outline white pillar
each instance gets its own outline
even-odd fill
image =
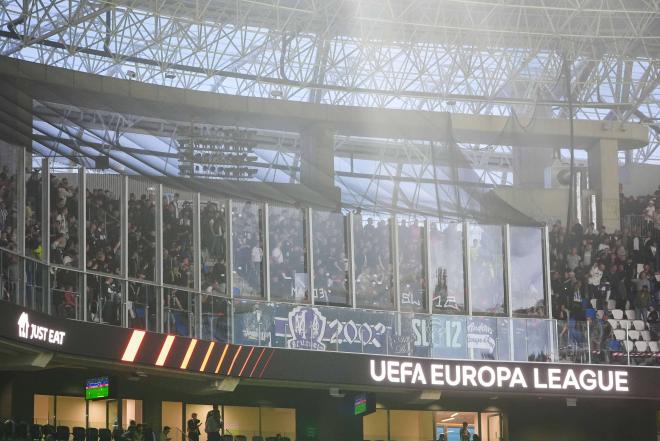
[[[618,142],[614,139],[601,139],[599,144],[589,150],[589,176],[590,186],[597,194],[597,219],[599,225],[605,225],[607,232],[611,233],[620,228],[619,183],[618,154]]]

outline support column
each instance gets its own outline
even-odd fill
[[[544,183],[545,169],[551,166],[553,161],[553,149],[549,148],[512,147],[513,159],[513,173],[514,183],[516,187],[529,188],[544,188],[545,182]]]
[[[618,144],[617,140],[611,139],[601,139],[599,144],[590,149],[588,153],[589,173],[589,180],[591,189],[597,193],[597,219],[598,225],[605,225],[608,233],[611,233],[620,228],[619,185],[618,152]]]
[[[301,134],[300,146],[301,148],[301,170],[300,175],[302,184],[308,188],[319,193],[326,198],[339,204],[340,200],[340,192],[334,183],[334,130],[321,125],[313,125],[304,130]]]

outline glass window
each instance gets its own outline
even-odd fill
[[[232,230],[233,264],[232,272],[234,296],[241,297],[263,298],[264,294],[263,243],[262,210],[261,205],[247,201],[234,201],[232,209]]]
[[[121,236],[121,210],[120,197],[122,185],[122,177],[115,174],[105,174],[95,173],[87,175],[86,181],[87,185],[86,196],[86,259],[87,269],[98,272],[113,274],[119,274],[121,266],[121,252],[120,248]]]
[[[113,277],[88,274],[87,277],[87,320],[93,322],[110,324],[117,326],[121,326],[122,322],[123,295],[121,282]]]
[[[357,306],[362,308],[385,309],[395,309],[395,295],[393,287],[392,255],[391,246],[391,228],[388,220],[384,218],[375,220],[371,217],[365,219],[360,215],[355,215],[354,220],[356,295]]]
[[[264,438],[277,436],[279,434],[292,440],[296,439],[296,410],[291,408],[277,408],[263,407],[260,409],[261,425],[261,433]]]
[[[227,228],[226,207],[224,201],[216,201],[202,196],[200,214],[200,224],[201,254],[202,260],[201,273],[202,291],[215,293],[213,295],[226,295],[227,270],[226,265],[226,234]]]
[[[79,267],[79,248],[78,244],[79,212],[78,175],[77,169],[61,168],[57,163],[51,171],[49,184],[50,188],[50,261],[56,264],[73,267]]]
[[[544,290],[544,277],[542,235],[542,229],[525,227],[510,227],[511,298],[513,315],[545,317],[546,312]]]
[[[107,417],[107,400],[91,400],[86,402],[88,406],[87,415],[87,419],[90,427],[101,428],[105,428],[108,426]]]
[[[307,265],[307,255],[305,247],[305,218],[303,210],[291,207],[269,206],[268,219],[269,227],[270,290],[271,299],[292,302],[310,302],[309,293]]]
[[[44,259],[42,239],[43,230],[42,223],[42,178],[43,174],[40,167],[30,168],[26,167],[25,198],[25,250],[26,256],[40,260]],[[37,158],[35,162],[41,161],[41,158]]]
[[[378,409],[373,413],[367,415],[362,418],[363,426],[363,440],[388,440],[388,410],[384,409]]]
[[[253,435],[258,435],[260,431],[259,425],[260,421],[258,407],[228,406],[223,406],[225,430],[233,434],[239,434],[244,435],[251,439]]]
[[[346,217],[339,213],[319,211],[314,210],[312,216],[313,251],[314,265],[314,300],[316,304],[322,304],[340,306],[350,306],[351,302],[349,297],[348,280],[349,269],[346,221]]]
[[[140,178],[129,177],[128,226],[128,273],[129,277],[151,281],[155,281],[156,257],[155,253],[156,235],[156,190],[148,180]]]
[[[63,318],[76,319],[80,320],[82,317],[82,300],[79,289],[81,275],[77,272],[56,268],[51,268],[51,314]]]
[[[163,401],[161,405],[161,420],[163,427],[168,426],[172,429],[170,435],[173,441],[183,441],[184,428],[183,425],[184,416],[183,411],[183,403],[179,402],[173,402]],[[200,419],[205,419],[203,415]]]
[[[194,322],[193,318],[194,314],[194,307],[193,298],[194,294],[186,291],[168,288],[165,288],[163,294],[164,326],[164,332],[168,334],[174,334],[182,336],[189,336],[193,335]]]
[[[11,302],[19,304],[21,301],[19,294],[20,273],[19,266],[20,259],[17,255],[4,251],[0,251],[0,300]]]
[[[469,228],[470,260],[470,298],[473,314],[505,314],[504,280],[503,247],[502,227],[494,225],[481,225],[471,224]]]
[[[201,301],[202,325],[202,338],[206,340],[215,340],[221,342],[225,342],[229,341],[229,313],[230,307],[228,299],[210,294],[201,294]]]
[[[194,264],[193,241],[193,194],[164,189],[162,201],[162,213],[163,263],[163,283],[173,285],[191,288],[194,286]]]
[[[469,439],[472,439],[472,435],[478,432],[478,413],[474,412],[464,412],[448,410],[443,411],[436,411],[434,416],[435,426],[435,439],[438,439],[440,434],[445,434],[446,440],[449,441],[462,441],[461,437],[461,433],[463,423],[467,423],[467,429],[469,433]],[[500,441],[499,439],[497,440],[488,440],[491,441]]]
[[[188,431],[188,423],[192,418],[192,414],[196,414],[196,419],[200,421],[196,424],[202,424],[199,428],[199,432],[198,436],[200,441],[208,441],[208,434],[205,432],[204,427],[205,422],[208,412],[212,410],[212,405],[199,404],[195,404],[185,403],[185,411],[186,431]],[[192,441],[192,436],[187,439]]]
[[[21,148],[5,145],[0,150],[0,247],[12,250],[16,250],[17,240],[17,189],[18,155],[23,154],[24,150]]]
[[[158,331],[157,318],[157,296],[158,288],[151,285],[133,282],[129,282],[128,287],[128,302],[127,306],[128,318],[128,328],[140,329],[154,332]]]
[[[36,311],[47,313],[48,311],[48,300],[44,286],[47,286],[48,269],[46,265],[33,261],[35,260],[25,259],[25,286],[26,306]]]
[[[433,432],[433,411],[399,410],[389,410],[390,416],[389,420],[390,426],[390,440],[420,441],[426,441],[434,439]]]
[[[58,426],[79,427],[86,427],[86,402],[83,397],[63,396],[57,396],[55,401],[56,405],[56,409],[55,413],[56,417],[56,422]]]
[[[465,313],[464,257],[463,246],[463,225],[459,223],[432,223],[430,231],[430,286],[433,291],[432,313]]]
[[[55,425],[55,397],[52,395],[41,395],[35,394],[33,397],[33,423],[43,425],[50,424]]]
[[[398,254],[400,297],[401,307],[401,311],[408,311],[419,312],[426,311],[427,299],[427,292],[425,270],[425,255],[426,251],[424,226],[424,222],[402,220],[398,224]]]

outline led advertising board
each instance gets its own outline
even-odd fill
[[[288,349],[224,343],[101,325],[57,318],[31,311],[9,303],[0,302],[0,338],[50,351],[132,365],[174,369],[223,376],[316,384],[352,385],[358,390],[364,386],[424,390],[432,389],[474,392],[498,392],[534,395],[615,397],[660,400],[660,368],[602,365],[476,360],[436,359],[372,354],[359,354],[303,349]]]

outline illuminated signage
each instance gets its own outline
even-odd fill
[[[23,339],[30,340],[35,340],[60,346],[64,343],[65,332],[38,325],[34,323],[30,323],[28,312],[23,312],[18,319],[18,336]]]
[[[425,386],[430,385],[435,386],[469,388],[496,388],[500,389],[548,391],[548,390],[573,391],[629,392],[628,372],[624,370],[614,370],[595,368],[569,368],[545,366],[534,367],[531,375],[527,374],[519,367],[461,364],[445,364],[439,363],[423,364],[418,362],[394,360],[378,360],[370,359],[370,376],[373,381],[380,383]]]

